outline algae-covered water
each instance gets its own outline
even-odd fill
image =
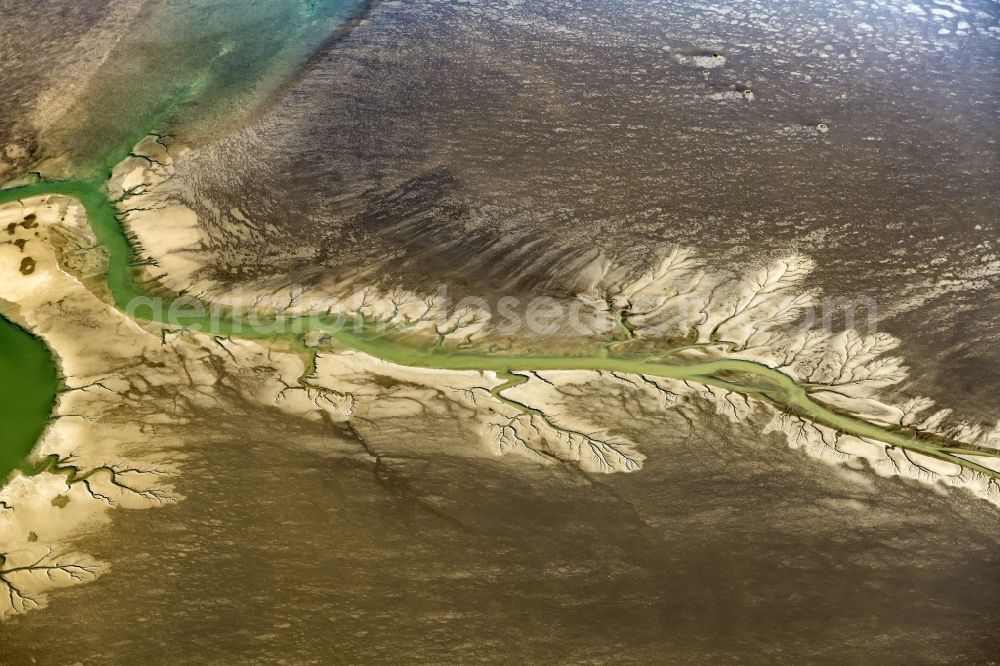
[[[17,467],[32,449],[45,427],[54,402],[58,385],[58,373],[54,359],[43,342],[6,318],[0,315],[0,482],[6,479],[10,472]]]

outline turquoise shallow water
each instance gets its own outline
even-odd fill
[[[44,429],[55,400],[58,384],[58,373],[54,359],[43,342],[9,320],[0,315],[0,481],[4,480],[30,452]]]
[[[269,100],[300,71],[314,50],[349,27],[350,21],[363,13],[368,3],[355,0],[270,0],[266,2],[246,2],[242,0],[180,0],[150,5],[112,51],[109,58],[87,81],[86,89],[42,138],[43,154],[58,157],[56,163],[43,163],[42,170],[47,176],[84,178],[105,175],[152,126],[162,124],[189,144],[215,140],[221,133],[266,107]]]
[[[28,189],[0,191],[0,204],[31,194],[58,192],[79,198],[89,209],[102,211],[91,221],[112,253],[111,281],[117,280],[118,296],[131,295],[126,277],[131,254],[126,238],[109,232],[118,227],[101,187],[112,166],[127,156],[132,146],[152,129],[167,126],[171,132],[183,132],[185,140],[211,139],[221,130],[265,106],[265,101],[297,73],[315,49],[347,28],[368,4],[357,0],[278,0],[250,3],[239,0],[182,0],[150,5],[106,61],[87,81],[87,88],[43,138],[43,154],[60,156],[55,165],[42,165],[44,174],[84,178],[80,183],[39,184]],[[25,460],[47,424],[59,385],[55,361],[43,342],[7,319],[0,317],[0,484]]]

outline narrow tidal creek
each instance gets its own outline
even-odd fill
[[[329,334],[338,344],[392,363],[421,368],[494,372],[505,378],[517,373],[558,370],[611,371],[683,380],[721,388],[769,402],[793,414],[850,435],[873,440],[940,459],[997,479],[1000,473],[977,462],[975,458],[996,457],[998,452],[938,436],[888,428],[836,411],[814,399],[805,388],[787,374],[763,364],[741,359],[720,359],[693,363],[682,361],[675,363],[602,353],[584,356],[510,356],[477,353],[447,352],[402,344],[384,337],[350,331],[339,321],[310,317],[290,329],[304,332],[319,330]],[[79,181],[42,181],[31,185],[0,191],[0,204],[41,195],[61,195],[74,198],[83,205],[96,236],[109,254],[107,284],[118,308],[125,310],[134,299],[153,296],[144,283],[136,281],[133,269],[134,251],[100,180]],[[12,467],[23,463],[32,446],[23,442],[24,437],[35,441],[47,422],[55,389],[45,388],[32,398],[35,411],[5,411],[2,421],[20,422],[17,431],[22,433],[13,446],[4,446],[3,459]],[[172,316],[170,323],[193,329],[207,328],[211,324],[218,333],[244,338],[267,337],[244,327],[238,321],[210,319],[211,315]],[[55,372],[43,363],[23,376],[22,382],[47,386],[43,378],[49,378],[54,388]],[[170,299],[160,299],[160,305],[134,313],[140,318],[166,323]],[[38,364],[41,357],[51,358],[40,342],[25,333],[32,351],[23,362]],[[521,383],[511,380],[501,391]]]

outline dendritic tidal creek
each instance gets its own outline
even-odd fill
[[[718,388],[765,401],[790,414],[843,433],[912,451],[997,479],[1000,473],[981,463],[982,457],[998,457],[998,451],[932,434],[885,427],[832,409],[813,398],[807,388],[780,370],[758,362],[738,358],[668,362],[661,357],[633,357],[604,347],[590,355],[566,356],[509,355],[420,348],[378,334],[346,329],[336,321],[313,317],[297,322],[295,344],[309,331],[322,331],[338,344],[392,363],[419,368],[492,372],[510,381],[498,388],[497,394],[520,383],[519,373],[564,370],[603,371],[680,380]],[[139,318],[186,328],[208,328],[208,315],[165,316],[171,302],[135,278],[135,253],[106,193],[106,181],[95,179],[75,181],[40,181],[30,185],[0,191],[0,204],[43,195],[59,195],[73,198],[83,204],[92,229],[109,256],[106,283],[117,307],[123,311],[138,298],[163,304],[130,311]],[[24,460],[31,449],[23,441],[26,436],[37,438],[48,417],[48,409],[39,409],[37,402],[50,406],[54,374],[36,340],[9,330],[7,334],[29,349],[22,362],[31,366],[21,375],[23,381],[40,387],[30,410],[5,412],[7,420],[20,423],[18,440],[4,449],[6,472],[19,464],[26,471]],[[219,334],[250,339],[274,337],[274,333],[257,334],[233,321],[212,319],[212,328]]]

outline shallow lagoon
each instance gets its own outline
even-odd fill
[[[42,341],[4,317],[0,316],[0,480],[5,479],[10,472],[19,465],[34,445],[46,424],[55,399],[58,383],[58,375],[55,362]]]

